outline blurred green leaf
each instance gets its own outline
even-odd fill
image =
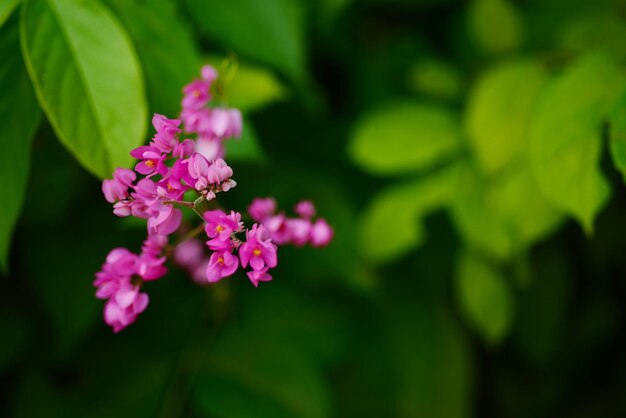
[[[388,188],[373,197],[364,210],[359,223],[359,239],[361,250],[367,259],[376,262],[384,262],[392,260],[409,250],[423,243],[425,235],[422,224],[424,217],[447,204],[451,199],[457,183],[457,171],[454,166],[420,179]]]
[[[458,231],[467,244],[498,258],[507,259],[522,251],[528,246],[552,232],[560,223],[561,215],[548,203],[539,190],[527,167],[520,166],[494,178],[486,178],[470,166],[466,165],[460,168],[455,198],[452,205],[452,216]]]
[[[517,59],[510,61],[506,61],[487,70],[474,85],[469,97],[465,120],[466,131],[476,158],[482,170],[488,174],[499,171],[508,164],[527,152],[529,125],[531,112],[546,78],[544,71],[536,60]]]
[[[510,51],[519,48],[523,42],[524,38],[524,30],[523,21],[519,12],[509,0],[473,0],[469,6],[468,15],[468,24],[470,32],[475,41],[484,52],[495,54]]]
[[[612,109],[609,116],[609,134],[610,140],[609,145],[612,158],[615,165],[624,177],[624,181],[626,181],[626,90],[624,90]]]
[[[594,218],[608,200],[611,192],[608,183],[600,171],[599,162],[602,146],[601,140],[602,124],[624,83],[624,73],[609,56],[598,53],[591,53],[580,57],[567,70],[548,85],[542,94],[532,118],[530,137],[531,161],[534,174],[542,191],[549,200],[561,209],[576,218],[588,234],[592,233]]]
[[[228,102],[230,106],[238,108],[243,112],[253,112],[273,102],[285,99],[287,95],[287,90],[271,72],[261,67],[250,65],[240,65],[235,76],[232,81],[228,86],[226,92]]]
[[[151,110],[157,113],[163,114],[173,118],[179,114],[183,86],[199,75],[201,63],[197,42],[189,28],[178,14],[177,8],[171,0],[106,0],[125,27],[132,38],[145,75],[146,88]]]
[[[0,2],[0,27],[2,27],[21,0],[5,0],[2,2]]]
[[[225,2],[218,0],[186,0],[186,3],[197,23],[209,36],[221,42],[225,48],[232,49],[235,53],[271,66],[284,72],[297,82],[304,78],[305,66],[304,12],[302,3],[296,0],[233,0]]]
[[[30,163],[31,145],[33,137],[40,121],[41,113],[19,51],[19,34],[17,22],[10,22],[0,30],[0,56],[4,57],[0,62],[0,137],[4,143],[3,151],[0,155],[0,179],[7,179],[3,183],[4,192],[6,197],[0,207],[0,270],[6,272],[8,265],[8,257],[13,229],[21,211],[25,197]]]
[[[367,171],[381,175],[392,175],[427,169],[455,153],[459,149],[460,141],[460,129],[456,114],[447,108],[435,105],[429,105],[416,102],[393,102],[368,114],[359,120],[351,136],[349,149],[349,153],[353,161]]]
[[[462,76],[458,69],[454,67],[449,63],[433,58],[427,58],[419,61],[412,66],[409,75],[409,84],[412,89],[419,93],[435,97],[447,99],[456,99],[461,93],[463,86]]]
[[[508,333],[512,322],[514,308],[513,303],[513,297],[507,283],[497,270],[483,259],[466,252],[462,252],[457,261],[455,280],[455,294],[461,311],[467,321],[480,335],[487,345],[498,345]]]
[[[128,37],[120,25],[98,1],[62,0],[29,0],[22,8],[21,35],[23,54],[40,103],[61,142],[70,150],[87,170],[99,177],[107,177],[115,167],[130,165],[129,151],[143,142],[146,128],[147,115],[141,71]]]
[[[273,72],[260,66],[239,62],[234,77],[230,81],[225,88],[225,99],[229,106],[237,108],[245,113],[254,112],[274,102],[282,100],[286,98],[288,94],[287,89],[275,75]],[[210,56],[207,61],[219,71],[224,61],[224,57],[214,56]]]

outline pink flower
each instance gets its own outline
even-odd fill
[[[316,247],[321,247],[325,246],[329,244],[333,237],[334,233],[333,229],[329,226],[325,219],[320,218],[312,225],[311,230],[311,244]]]
[[[252,202],[248,207],[248,212],[254,221],[258,222],[262,222],[275,213],[277,206],[276,199],[269,197],[267,198],[255,198]]]
[[[210,83],[205,80],[194,80],[183,88],[184,95],[181,104],[183,109],[191,109],[195,110],[200,109],[206,105],[211,98],[210,91]]]
[[[169,235],[178,229],[182,220],[182,214],[181,210],[168,204],[160,205],[156,211],[153,209],[151,216],[148,220],[148,230],[149,234],[164,235]]]
[[[239,247],[239,256],[244,269],[249,263],[253,270],[260,271],[265,267],[274,268],[277,264],[277,247],[272,243],[268,232],[262,225],[254,224],[252,228],[246,232],[246,241]]]
[[[255,287],[258,287],[259,282],[267,282],[272,280],[272,276],[266,272],[270,269],[267,267],[264,268],[258,271],[255,270],[247,272],[247,275],[249,279]]]
[[[161,152],[158,148],[151,146],[141,146],[131,151],[131,156],[141,161],[135,165],[135,170],[139,173],[145,175],[157,174],[163,175],[167,175],[168,168],[164,162],[167,154],[161,154]]]
[[[310,219],[314,216],[316,212],[314,204],[309,200],[303,200],[298,203],[294,208],[295,213],[301,217],[305,219]]]
[[[104,318],[106,323],[113,327],[113,331],[117,333],[135,321],[138,315],[145,310],[149,302],[149,298],[147,294],[139,292],[139,287],[131,284],[129,280],[123,282],[116,293],[107,301],[104,311]]]
[[[241,216],[239,213],[232,211],[230,215],[226,215],[223,211],[218,210],[205,212],[204,218],[207,223],[205,227],[207,235],[211,240],[207,241],[207,246],[214,251],[228,251],[232,248],[231,241],[231,235],[235,232],[243,231],[243,224],[241,221]]]
[[[167,237],[163,235],[150,235],[144,242],[141,253],[138,258],[137,269],[137,273],[143,280],[150,281],[163,277],[167,273],[167,269],[164,265],[166,258],[161,255],[168,241]]]
[[[286,227],[289,232],[289,240],[295,245],[300,247],[308,243],[310,238],[311,222],[306,219],[295,218],[291,219],[287,219],[286,223]]]
[[[220,139],[218,139],[199,137],[196,142],[196,151],[202,155],[209,160],[214,160],[218,158],[223,158],[225,154],[225,149],[223,141]]]
[[[206,271],[206,277],[209,282],[213,283],[218,281],[225,277],[232,275],[237,270],[239,265],[239,261],[236,256],[227,251],[222,252],[214,252],[211,256]]]
[[[178,142],[177,136],[182,130],[178,127],[182,121],[179,119],[171,119],[159,114],[154,114],[152,121],[153,125],[157,131],[150,145],[163,153],[171,153],[173,149],[177,146]]]
[[[195,239],[187,239],[176,246],[174,253],[174,259],[177,264],[186,269],[191,270],[195,268],[201,261],[204,255],[204,249],[202,241]]]
[[[136,179],[136,175],[132,170],[123,168],[117,168],[113,174],[113,179],[104,180],[102,184],[102,191],[106,200],[110,203],[123,200],[128,197],[128,190]]]
[[[218,75],[217,71],[212,66],[207,64],[201,68],[201,78],[211,84],[217,79]]]
[[[267,218],[262,223],[269,233],[273,241],[278,245],[283,245],[289,243],[291,239],[291,231],[288,227],[287,223],[287,219],[283,213]]]

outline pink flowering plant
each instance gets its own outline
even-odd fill
[[[110,251],[94,282],[96,297],[105,300],[104,320],[117,333],[134,322],[149,304],[149,295],[142,291],[146,283],[164,277],[168,271],[166,265],[169,256],[199,284],[211,284],[233,275],[241,268],[254,286],[273,280],[270,271],[278,266],[278,247],[284,245],[324,247],[332,240],[333,230],[323,218],[315,218],[316,211],[313,203],[305,199],[294,207],[295,217],[290,217],[278,210],[276,200],[270,197],[253,199],[245,214],[233,210],[227,211],[218,204],[219,194],[232,190],[237,184],[233,177],[233,170],[224,159],[225,153],[224,141],[240,137],[242,130],[242,116],[238,109],[217,106],[215,97],[223,92],[223,82],[215,69],[207,65],[201,69],[201,77],[184,87],[180,118],[174,120],[156,113],[152,119],[155,133],[149,144],[132,150],[130,154],[138,160],[134,169],[116,168],[112,178],[102,181],[102,191],[106,200],[113,205],[113,213],[120,217],[132,216],[147,220],[147,237],[138,255],[125,248],[115,248]],[[202,222],[194,229],[182,222],[184,209],[195,211]],[[186,234],[173,243],[169,236],[185,230]]]

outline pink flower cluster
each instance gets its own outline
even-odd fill
[[[164,265],[166,258],[162,256],[163,249],[167,243],[167,237],[159,235],[148,236],[143,246],[141,254],[137,255],[124,248],[116,248],[110,251],[100,271],[96,273],[94,284],[97,288],[96,297],[107,300],[104,310],[105,322],[113,327],[114,332],[118,332],[135,321],[138,315],[146,309],[149,299],[147,294],[139,291],[144,281],[156,280],[166,274],[167,269]]]
[[[333,235],[333,231],[324,218],[318,218],[314,223],[312,220],[316,213],[315,205],[310,201],[305,200],[298,203],[294,208],[294,212],[300,216],[293,218],[287,218],[284,212],[276,213],[277,207],[275,199],[271,198],[255,198],[248,208],[248,211],[253,220],[262,224],[267,230],[273,242],[279,245],[291,244],[299,247],[309,244],[315,247],[322,247],[327,245],[332,239]]]
[[[94,282],[97,297],[107,300],[104,310],[104,320],[117,332],[135,321],[138,315],[146,309],[150,298],[140,290],[145,283],[163,277],[166,273],[166,256],[173,251],[177,263],[186,270],[196,282],[213,283],[232,275],[241,267],[255,287],[261,282],[272,280],[269,270],[278,266],[277,246],[285,244],[323,246],[331,242],[333,231],[323,218],[312,221],[316,210],[310,201],[302,201],[295,207],[298,218],[288,218],[282,213],[276,213],[275,199],[255,199],[249,209],[250,217],[256,222],[246,229],[240,213],[233,211],[228,213],[218,208],[215,201],[219,193],[228,191],[236,186],[231,167],[222,159],[223,149],[210,158],[199,152],[203,141],[220,141],[241,134],[241,115],[237,109],[211,109],[206,106],[211,100],[211,86],[218,79],[216,70],[208,66],[202,69],[202,79],[194,81],[184,88],[181,119],[169,119],[162,115],[155,114],[152,121],[156,133],[149,144],[132,150],[131,155],[138,160],[133,170],[122,168],[115,169],[112,179],[103,180],[102,191],[106,200],[113,204],[113,213],[120,217],[133,216],[147,220],[147,237],[139,255],[124,248],[115,248],[108,255]],[[206,240],[205,244],[191,236],[179,243],[168,246],[168,236],[178,231],[183,223],[182,207],[192,208],[202,219]],[[184,132],[197,134],[197,139],[181,138]]]
[[[212,66],[204,66],[201,72],[201,79],[196,79],[183,89],[184,95],[181,103],[182,107],[181,118],[184,124],[186,133],[197,134],[197,151],[210,160],[224,157],[224,146],[223,141],[230,138],[237,138],[241,136],[242,128],[242,115],[238,109],[219,107],[207,107],[213,99],[212,88],[218,80],[218,74]]]

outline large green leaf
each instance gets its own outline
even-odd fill
[[[529,168],[523,165],[517,166],[497,177],[486,178],[468,164],[460,167],[452,208],[452,216],[458,231],[468,245],[498,258],[507,259],[523,251],[530,245],[551,233],[560,223],[562,216],[543,196],[531,175]]]
[[[3,0],[0,4],[0,28],[5,23],[15,8],[21,0]]]
[[[591,53],[581,57],[565,72],[550,83],[542,94],[531,122],[530,143],[532,169],[539,185],[545,196],[557,206],[577,219],[587,233],[593,232],[593,220],[608,200],[610,195],[610,188],[599,167],[602,145],[601,141],[602,125],[624,83],[624,73],[609,56],[598,53]]]
[[[365,209],[359,223],[359,240],[362,252],[370,260],[377,262],[389,261],[423,242],[425,238],[425,232],[422,225],[423,218],[449,202],[455,190],[457,171],[454,166],[420,179],[391,187],[374,196]]]
[[[525,155],[527,151],[529,126],[531,111],[546,78],[544,71],[537,61],[530,60],[515,60],[496,65],[481,76],[474,86],[468,101],[465,124],[469,140],[478,162],[485,173],[494,173],[501,169],[521,155]]]
[[[19,32],[17,22],[10,22],[0,30],[0,56],[4,57],[0,62],[0,131],[0,138],[2,138],[3,150],[0,154],[0,178],[5,180],[3,184],[5,198],[0,206],[0,270],[6,271],[12,232],[21,210],[25,196],[30,162],[30,148],[33,136],[40,120],[41,113],[35,97],[19,51]]]
[[[60,140],[76,157],[87,170],[100,177],[107,177],[115,167],[130,165],[129,151],[143,142],[146,128],[147,115],[142,76],[137,59],[126,34],[120,25],[98,1],[62,0],[30,0],[22,7],[21,36],[23,54],[40,103]]]
[[[385,175],[399,174],[426,169],[435,165],[458,150],[460,143],[460,129],[456,114],[447,108],[434,105],[428,105],[417,102],[395,102],[387,105],[367,115],[359,121],[352,135],[349,151],[353,161],[366,170],[376,174]]]
[[[266,157],[261,148],[254,127],[249,119],[244,119],[241,138],[231,139],[225,142],[225,154],[228,161],[245,162],[254,162],[261,163],[265,161]]]
[[[211,0],[186,0],[192,16],[198,24],[208,35],[222,43],[222,45],[238,54],[269,65],[284,72],[297,81],[303,80],[305,59],[304,46],[304,30],[305,24],[302,3],[296,0],[233,0],[229,1]]]
[[[455,293],[462,313],[471,326],[474,327],[488,345],[498,344],[508,333],[513,317],[513,298],[510,290],[504,279],[495,268],[479,257],[468,253],[462,253],[457,261],[455,284]]]
[[[199,48],[188,26],[184,23],[172,1],[166,0],[129,1],[125,0],[106,0],[128,31],[132,38],[142,65],[146,80],[147,93],[151,108],[154,112],[166,115],[173,118],[177,116],[180,110],[183,86],[199,75],[201,62],[199,54]]]

